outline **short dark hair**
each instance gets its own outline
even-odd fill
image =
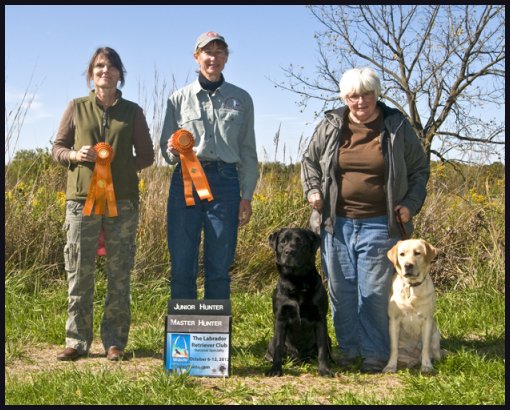
[[[95,51],[90,60],[86,74],[87,85],[89,85],[92,80],[93,76],[93,71],[95,62],[98,56],[102,55],[109,60],[112,65],[119,70],[120,74],[120,86],[123,87],[125,83],[125,77],[126,71],[119,55],[115,50],[109,47],[100,47]]]

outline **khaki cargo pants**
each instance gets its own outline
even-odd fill
[[[118,216],[95,215],[94,210],[90,216],[83,216],[84,201],[67,201],[64,228],[66,235],[66,244],[64,250],[65,266],[68,282],[68,316],[66,324],[66,346],[76,349],[83,354],[89,351],[93,338],[93,313],[95,261],[101,226],[103,224],[107,263],[107,290],[104,305],[104,312],[100,328],[101,338],[106,352],[112,345],[124,350],[127,343],[131,319],[130,310],[130,274],[134,261],[136,247],[135,240],[139,216],[138,201],[130,200],[117,201]]]

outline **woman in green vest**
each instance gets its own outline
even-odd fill
[[[130,325],[130,272],[134,263],[136,234],[139,213],[137,172],[154,163],[154,152],[148,125],[141,107],[135,103],[124,99],[117,85],[123,86],[125,82],[125,69],[118,53],[108,46],[97,49],[90,60],[86,77],[89,88],[92,81],[94,87],[87,96],[71,100],[63,115],[52,149],[53,158],[68,169],[66,196],[66,214],[64,228],[67,237],[64,253],[68,284],[68,316],[66,324],[66,348],[56,356],[58,360],[74,360],[88,353],[93,339],[93,308],[95,259],[100,233],[104,232],[108,284],[101,327],[101,338],[108,360],[122,360],[127,342]]]

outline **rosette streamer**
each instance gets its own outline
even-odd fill
[[[195,205],[192,186],[194,185],[200,199],[206,199],[211,202],[213,198],[210,187],[202,167],[198,159],[192,149],[195,142],[192,133],[186,130],[180,129],[171,136],[171,146],[178,151],[180,155],[186,205],[189,206]]]
[[[83,214],[88,216],[92,214],[92,209],[95,202],[95,215],[105,214],[105,204],[108,208],[108,216],[113,217],[118,215],[117,210],[110,165],[113,159],[114,154],[113,149],[108,143],[102,142],[94,146],[97,156],[90,186],[87,198],[83,210]]]

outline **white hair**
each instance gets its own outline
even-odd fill
[[[340,91],[340,96],[346,103],[346,96],[353,94],[361,94],[369,92],[374,92],[376,99],[378,99],[381,93],[381,86],[379,78],[375,72],[375,71],[370,68],[367,67],[363,68],[355,68],[347,70],[343,75],[339,83]]]

